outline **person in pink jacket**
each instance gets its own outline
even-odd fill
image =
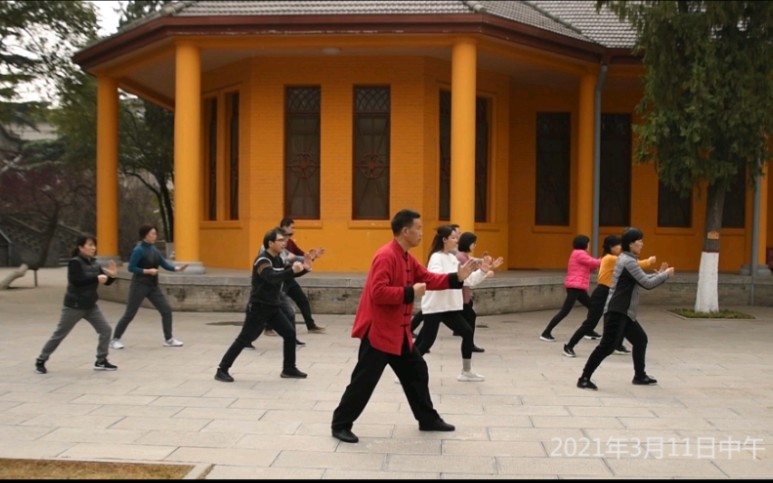
[[[588,293],[590,282],[590,274],[599,268],[601,260],[593,257],[588,253],[590,238],[584,235],[577,235],[573,241],[573,250],[569,257],[567,273],[564,284],[566,288],[566,298],[560,310],[550,321],[540,335],[540,339],[547,342],[554,342],[556,338],[552,337],[552,331],[571,311],[577,300],[588,309],[590,302],[590,298]]]

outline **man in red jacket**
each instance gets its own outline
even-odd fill
[[[361,339],[357,363],[351,376],[351,380],[334,412],[331,425],[332,435],[343,442],[356,443],[359,439],[350,429],[365,408],[386,366],[389,365],[398,376],[415,418],[419,421],[419,429],[423,431],[453,431],[455,427],[443,421],[433,406],[429,391],[428,366],[413,344],[410,325],[414,300],[424,294],[426,290],[438,290],[462,287],[464,279],[478,267],[479,262],[473,259],[460,266],[457,273],[437,274],[428,271],[407,251],[419,245],[422,239],[422,223],[418,212],[405,209],[395,214],[391,222],[394,239],[376,252],[364,286],[352,329],[352,336]]]

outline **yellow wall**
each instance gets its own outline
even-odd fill
[[[331,272],[362,272],[368,269],[374,251],[392,238],[388,220],[352,221],[352,98],[354,85],[382,85],[391,87],[391,181],[390,215],[402,208],[412,208],[422,213],[425,240],[412,254],[424,262],[438,221],[439,140],[438,135],[438,91],[451,88],[451,66],[449,61],[417,57],[297,57],[289,58],[261,58],[224,67],[203,77],[202,88],[204,97],[238,89],[241,97],[240,140],[240,221],[202,221],[201,256],[205,266],[247,269],[260,247],[264,233],[278,223],[283,214],[284,124],[284,87],[320,85],[322,94],[321,127],[321,220],[296,220],[296,241],[303,249],[324,246],[327,254],[316,262],[316,270]],[[578,222],[574,202],[568,227],[535,227],[536,112],[570,112],[572,123],[570,200],[577,193],[578,84],[555,87],[523,83],[494,72],[478,71],[477,95],[491,99],[491,125],[489,187],[489,222],[461,229],[478,233],[478,251],[504,256],[509,269],[564,269]],[[654,254],[681,270],[694,271],[698,268],[702,243],[705,201],[696,190],[692,229],[657,228],[657,176],[653,165],[635,165],[632,169],[632,203],[631,224],[645,231],[645,255]],[[736,272],[749,258],[751,228],[723,231],[719,271]],[[603,93],[602,112],[633,112],[641,92],[612,83]],[[607,234],[619,234],[623,227],[600,227],[598,246]],[[747,205],[747,226],[751,227],[752,197],[749,193]]]

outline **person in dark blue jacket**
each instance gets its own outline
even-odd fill
[[[107,268],[103,268],[95,261],[96,247],[96,239],[93,235],[81,234],[77,239],[72,259],[68,262],[68,283],[64,299],[64,304],[59,323],[53,334],[45,344],[35,363],[35,371],[40,374],[47,374],[45,363],[63,340],[81,319],[85,319],[92,325],[99,335],[96,358],[93,370],[117,370],[116,366],[107,361],[111,331],[111,328],[105,319],[97,304],[98,297],[97,288],[100,283],[108,285],[113,283],[116,272],[116,266],[114,261],[110,261]]]
[[[159,267],[172,272],[184,271],[189,265],[185,264],[176,266],[167,261],[155,246],[158,233],[157,227],[150,225],[144,225],[139,228],[140,241],[135,245],[129,260],[128,269],[133,275],[129,291],[126,310],[116,326],[111,344],[112,349],[123,349],[126,345],[122,342],[122,337],[128,326],[135,316],[143,300],[147,298],[160,313],[162,320],[162,327],[164,339],[163,346],[168,347],[183,347],[183,342],[173,337],[172,326],[172,310],[166,298],[158,286],[158,279]]]

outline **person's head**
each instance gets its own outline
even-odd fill
[[[90,234],[82,234],[77,237],[76,242],[76,246],[72,252],[72,256],[80,255],[86,257],[92,258],[96,255],[96,237]]]
[[[275,227],[264,234],[263,243],[264,248],[274,256],[276,256],[282,252],[285,248],[287,240],[285,230],[280,227]]]
[[[449,226],[450,226],[457,237],[458,238],[461,234],[460,225],[456,224],[449,224]]]
[[[590,240],[588,236],[584,235],[577,235],[573,241],[573,248],[578,249],[587,250],[589,245]]]
[[[430,250],[430,254],[440,251],[448,252],[456,249],[458,245],[458,238],[455,232],[453,225],[445,224],[437,228],[435,236],[434,236]]]
[[[397,212],[393,217],[391,221],[391,228],[394,236],[402,246],[406,249],[418,246],[422,239],[422,228],[421,215],[416,211],[408,209],[404,209]]]
[[[474,233],[470,232],[465,232],[460,235],[459,239],[458,250],[465,253],[471,253],[474,249],[474,247],[477,241],[477,237]]]
[[[603,244],[603,250],[604,254],[611,254],[615,255],[619,254],[621,247],[621,237],[616,235],[609,235],[605,237]]]
[[[642,231],[634,227],[630,227],[622,234],[621,243],[623,251],[628,251],[638,256],[643,246],[643,239],[644,235]]]
[[[149,224],[145,224],[140,227],[138,231],[140,240],[142,240],[152,244],[156,242],[158,232],[157,227],[153,225]]]
[[[280,222],[279,227],[284,229],[286,236],[291,237],[294,235],[294,220],[289,217],[284,217]]]

